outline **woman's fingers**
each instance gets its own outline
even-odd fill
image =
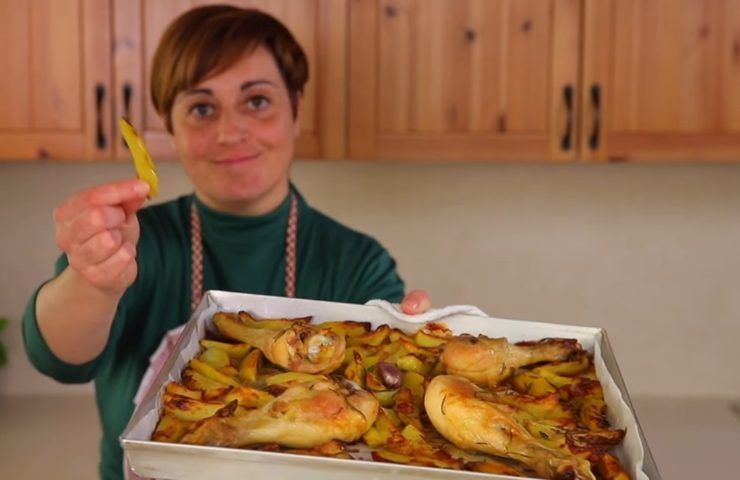
[[[113,229],[111,230],[105,230],[96,234],[87,240],[80,244],[73,244],[67,252],[69,263],[74,269],[84,269],[91,265],[95,265],[104,261],[116,253],[123,243],[124,237],[120,229]]]
[[[122,232],[124,239],[131,242],[135,245],[138,243],[140,228],[138,220],[136,213],[131,213],[126,216],[126,218],[120,227],[120,231]]]
[[[74,195],[55,210],[54,214],[56,222],[63,222],[92,207],[97,206],[119,206],[133,204],[132,202],[140,201],[139,206],[143,203],[149,191],[149,187],[147,183],[137,179],[133,179],[110,183],[84,190]]]
[[[406,294],[400,305],[402,312],[410,315],[423,313],[429,310],[431,306],[431,302],[428,294],[422,290],[413,290]]]
[[[57,232],[57,243],[61,249],[67,251],[75,246],[86,242],[93,237],[109,230],[120,228],[126,219],[126,212],[119,206],[92,206],[65,221],[58,223]]]
[[[57,243],[67,255],[69,265],[92,285],[103,290],[125,290],[136,278],[136,246],[139,236],[139,226],[136,213],[143,203],[149,190],[148,184],[139,180],[126,180],[84,190],[74,195],[55,210],[54,215],[57,228]]]
[[[140,208],[145,201],[145,198],[139,198],[131,201],[123,202],[121,205],[127,215],[135,214]]]
[[[90,284],[101,290],[119,290],[128,286],[135,280],[137,271],[136,256],[136,249],[134,245],[129,242],[124,242],[111,256],[101,262],[95,264],[89,265],[78,271]]]

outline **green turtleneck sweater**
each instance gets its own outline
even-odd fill
[[[195,200],[201,217],[204,261],[204,291],[213,289],[271,295],[284,295],[284,261],[285,235],[290,203],[289,197],[275,212],[259,217],[242,217],[210,210],[191,195],[141,210],[138,215],[141,231],[138,247],[138,277],[120,301],[107,345],[99,357],[83,365],[71,365],[60,360],[49,349],[38,328],[35,310],[37,290],[29,301],[23,320],[23,330],[26,349],[31,361],[39,371],[63,383],[81,383],[93,380],[102,426],[100,477],[106,479],[120,479],[122,475],[122,451],[118,440],[134,409],[133,399],[151,356],[167,331],[185,322],[191,313],[191,260],[190,205]],[[403,284],[396,271],[395,262],[376,240],[346,227],[313,209],[298,194],[296,297],[361,304],[375,297],[397,302],[403,297]],[[62,255],[56,265],[56,275],[67,266],[66,256]]]

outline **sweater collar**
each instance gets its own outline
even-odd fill
[[[291,183],[290,192],[277,208],[267,214],[254,216],[247,216],[222,212],[213,209],[204,204],[193,193],[192,198],[196,205],[201,221],[203,240],[212,248],[224,248],[236,251],[243,251],[265,243],[272,243],[279,239],[284,239],[289,215],[291,194],[295,194],[298,199],[299,214],[307,205]]]

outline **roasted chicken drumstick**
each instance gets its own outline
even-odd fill
[[[274,330],[249,327],[241,322],[237,316],[226,314],[216,314],[212,320],[221,333],[227,337],[250,345],[261,350],[267,359],[273,363],[288,370],[316,374],[327,374],[339,367],[344,359],[346,344],[345,337],[337,334],[326,328],[322,328],[298,322],[283,330]]]
[[[570,355],[579,349],[577,341],[569,339],[547,339],[536,342],[524,342],[517,344],[509,343],[506,338],[490,338],[483,336],[473,337],[469,335],[464,335],[454,338],[446,344],[441,359],[446,368],[447,373],[464,377],[481,386],[494,387],[501,381],[510,376],[517,368],[544,361],[559,361],[567,359]]]
[[[432,379],[427,388],[424,399],[425,410],[432,424],[439,433],[457,447],[514,459],[528,465],[545,478],[560,480],[595,480],[587,460],[548,448],[541,444],[522,426],[511,417],[511,407],[484,400],[485,396],[484,390],[462,377],[450,375],[440,375]]]
[[[328,378],[314,381],[300,383],[289,388],[279,396],[259,409],[249,411],[240,416],[212,417],[202,420],[194,430],[183,437],[182,443],[231,447],[241,447],[258,444],[273,443],[292,448],[312,448],[334,440],[354,442],[371,427],[377,417],[379,404],[373,395],[346,381],[340,384]]]

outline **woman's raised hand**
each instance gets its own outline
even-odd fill
[[[57,207],[54,211],[57,245],[66,253],[70,267],[89,284],[102,292],[119,296],[135,279],[137,274],[136,255],[136,247],[139,236],[139,224],[135,214],[145,200],[149,191],[148,184],[140,180],[126,180],[87,189],[77,193]]]

